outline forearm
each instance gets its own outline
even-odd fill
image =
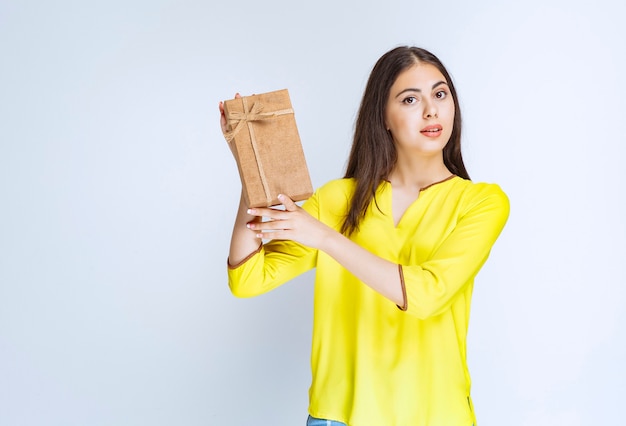
[[[392,262],[386,260],[374,254],[355,243],[343,235],[333,230],[329,230],[328,234],[323,240],[319,249],[333,258],[360,280],[373,289],[399,306],[405,306],[405,297],[400,276],[398,265]]]
[[[247,224],[252,221],[259,221],[260,219],[247,213],[248,206],[246,206],[242,195],[233,229],[230,246],[228,261],[229,265],[237,265],[252,253],[257,250],[262,243],[261,239],[256,237],[255,233],[247,228]]]

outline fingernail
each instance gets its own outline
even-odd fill
[[[277,198],[280,200],[283,200],[284,196],[283,194],[278,194]]]
[[[254,214],[254,210],[252,209],[248,209],[247,212],[249,214]]]

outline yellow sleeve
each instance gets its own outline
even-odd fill
[[[317,258],[317,250],[307,247],[295,242],[286,240],[274,240],[260,246],[259,250],[253,253],[242,262],[234,266],[228,266],[228,283],[232,293],[238,297],[253,297],[267,292],[285,283],[295,277],[315,267]],[[314,217],[318,217],[317,198],[317,192],[303,204],[303,208]]]
[[[455,296],[471,282],[487,259],[493,245],[500,234],[508,218],[510,207],[508,197],[497,185],[477,185],[479,191],[468,201],[468,206],[459,218],[455,228],[441,243],[428,260],[419,265],[401,265],[400,273],[406,293],[406,312],[421,319],[426,319],[440,314],[450,306]]]

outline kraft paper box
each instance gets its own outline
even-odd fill
[[[226,137],[236,159],[243,187],[244,198],[248,207],[265,207],[281,204],[277,197],[280,193],[287,195],[295,201],[305,200],[312,195],[313,190],[300,139],[288,91],[287,89],[224,101],[224,112],[229,128]]]

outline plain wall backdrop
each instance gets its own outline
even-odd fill
[[[496,1],[334,1],[298,2],[283,0],[220,2],[183,0],[33,1],[0,0],[0,425],[304,425],[307,407],[313,273],[308,273],[270,293],[253,299],[236,299],[228,292],[225,261],[240,189],[236,166],[219,129],[217,104],[239,92],[246,94],[289,88],[314,187],[342,175],[350,145],[354,120],[368,74],[380,55],[399,44],[417,45],[433,51],[448,67],[457,86],[464,118],[464,154],[472,180],[498,182],[510,197],[512,210],[509,222],[476,281],[469,337],[469,358],[476,409],[481,426],[622,425],[626,387],[625,267],[626,259],[624,151],[626,107],[626,7],[624,2],[535,0],[507,4]]]

